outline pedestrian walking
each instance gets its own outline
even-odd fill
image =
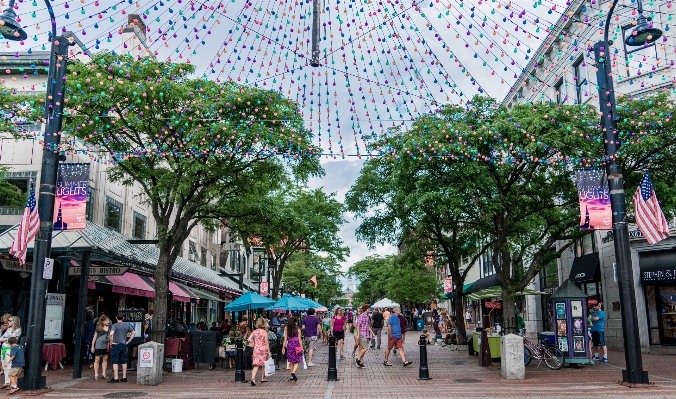
[[[329,313],[325,312],[322,317],[322,331],[323,341],[328,344],[329,332],[331,321],[331,317],[330,319]]]
[[[19,391],[18,382],[18,378],[22,373],[25,366],[25,357],[23,348],[19,346],[17,338],[12,336],[8,338],[7,342],[10,346],[10,351],[9,349],[7,359],[3,365],[4,369],[8,371],[6,373],[9,377],[11,385],[10,395]]]
[[[469,308],[468,308],[465,314],[466,325],[466,329],[467,327],[468,329],[472,320],[472,313]]]
[[[307,343],[308,356],[307,361],[307,366],[309,367],[316,366],[313,362],[313,358],[314,350],[317,349],[318,337],[320,329],[321,321],[315,314],[315,308],[309,308],[307,312],[308,316],[304,317],[302,324],[304,332],[304,336]]]
[[[22,333],[20,321],[19,317],[15,316],[11,316],[7,319],[8,327],[4,332],[0,338],[0,342],[2,342],[1,355],[4,372],[4,384],[2,389],[10,389],[10,378],[8,370],[11,368],[11,361],[9,368],[6,366],[11,346],[9,343],[9,339],[13,337],[18,340]]]
[[[603,303],[599,303],[593,306],[593,312],[591,316],[592,328],[591,326],[592,344],[596,351],[593,360],[599,360],[598,348],[600,348],[603,355],[600,361],[603,363],[608,363],[607,353],[607,349],[604,336],[606,316],[603,310]]]
[[[407,321],[403,314],[399,311],[398,314],[395,310],[395,315],[399,318],[400,322],[400,327],[402,339],[402,344],[406,343],[405,342],[405,336],[407,329]]]
[[[135,336],[135,331],[130,324],[124,322],[124,314],[118,313],[116,316],[116,323],[110,328],[109,338],[111,342],[110,358],[113,365],[113,378],[107,382],[111,383],[127,382],[127,346]],[[119,365],[122,365],[122,379],[119,379]]]
[[[381,334],[383,327],[383,319],[384,319],[383,315],[380,311],[377,307],[372,314],[371,319],[372,335],[370,348],[378,347],[376,348],[380,350],[381,344]]]
[[[383,314],[385,325],[384,327],[387,329],[388,327],[388,321],[391,315],[390,308],[385,308]]]
[[[256,386],[256,376],[259,368],[261,368],[261,383],[269,382],[265,378],[265,362],[270,358],[271,354],[269,343],[268,332],[266,331],[267,323],[265,319],[261,317],[259,317],[256,322],[256,329],[248,336],[249,345],[253,347],[252,360],[252,373],[250,382],[252,386]]]
[[[344,314],[344,310],[342,308],[338,308],[335,310],[335,314],[331,320],[331,326],[330,326],[332,333],[336,339],[336,344],[339,348],[340,358],[343,359],[345,358],[343,353],[344,349],[345,327],[347,323],[347,320]]]
[[[354,339],[354,343],[352,355],[352,358],[355,359],[355,354],[359,348],[360,346],[359,337],[359,333],[356,321],[357,321],[357,318],[361,315],[362,311],[359,307],[356,312],[352,323],[350,329]]]
[[[106,374],[110,337],[109,338],[110,320],[107,316],[102,316],[98,318],[98,322],[95,328],[95,333],[91,342],[91,352],[94,356],[94,368],[95,380],[99,379],[98,369],[100,363],[102,367],[102,373],[101,375],[102,379],[107,379]]]
[[[402,361],[404,367],[405,367],[413,363],[406,360],[403,345],[402,336],[401,321],[399,317],[400,311],[400,307],[395,307],[394,312],[387,321],[388,327],[388,346],[385,353],[384,366],[393,366],[388,360],[391,349],[399,349],[399,355]]]
[[[369,343],[373,334],[371,327],[371,321],[369,316],[368,311],[370,307],[367,303],[361,306],[361,314],[358,316],[356,321],[358,334],[359,344],[360,349],[359,354],[356,360],[356,363],[359,368],[364,368],[365,366],[363,362],[364,357],[369,347]]]
[[[300,338],[301,332],[297,325],[297,321],[295,317],[290,317],[287,322],[284,333],[284,338],[282,350],[283,355],[286,352],[288,362],[290,363],[290,367],[291,376],[290,380],[297,381],[296,371],[297,371],[299,364],[303,359],[303,350],[302,341]]]

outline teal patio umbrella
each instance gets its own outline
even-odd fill
[[[249,291],[238,298],[229,304],[225,307],[225,311],[230,312],[244,311],[264,308],[276,302],[275,301],[267,297],[262,296],[252,291]]]
[[[267,307],[270,310],[301,311],[313,307],[306,299],[298,296],[294,296],[287,294],[285,294],[276,302]]]

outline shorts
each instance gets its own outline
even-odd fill
[[[604,332],[602,331],[591,331],[592,337],[592,346],[598,347],[601,346],[606,346],[604,336]]]
[[[361,347],[361,348],[365,349],[369,347],[369,345],[371,338],[360,337],[359,339],[359,343]]]
[[[8,376],[14,377],[18,377],[22,375],[23,373],[23,367],[11,367],[8,372]]]
[[[317,348],[318,337],[316,336],[311,336],[309,337],[305,337],[307,341],[307,349],[310,350],[316,350]]]
[[[392,336],[388,336],[388,350],[390,350],[394,348],[399,349],[403,347],[401,336],[400,338],[396,338]]]
[[[109,354],[107,350],[108,349],[95,349],[95,351],[94,356],[98,357],[100,356],[104,356]]]
[[[329,331],[330,325],[323,325],[323,330],[325,331]]]
[[[336,339],[336,341],[344,340],[344,335],[345,335],[344,331],[335,331],[334,329],[333,334]]]
[[[112,364],[126,364],[127,360],[127,348],[126,344],[115,344],[111,346],[110,357]]]

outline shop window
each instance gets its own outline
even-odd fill
[[[121,232],[122,224],[123,208],[121,203],[109,197],[106,197],[105,219],[104,222],[105,227],[109,228],[118,232]]]
[[[202,266],[206,266],[207,264],[207,251],[205,247],[201,247],[201,252],[200,263]]]
[[[86,207],[86,219],[89,221],[93,221],[93,217],[95,200],[95,189],[91,187],[88,187],[88,193]]]
[[[480,260],[481,268],[481,278],[486,277],[495,274],[495,269],[492,258],[492,253],[490,251],[481,256]]]
[[[143,215],[134,211],[133,216],[134,216],[133,223],[133,239],[145,239],[146,231],[146,216]]]
[[[632,25],[627,25],[622,28],[623,38],[622,42],[624,46],[625,58],[625,72],[627,77],[636,76],[639,71],[644,72],[651,70],[656,65],[660,57],[660,51],[654,42],[647,45],[635,46],[627,46],[625,43],[626,38],[630,36],[634,26]]]
[[[583,86],[587,86],[587,71],[586,64],[583,57],[581,57],[573,64],[574,74],[574,78],[576,94],[576,98],[577,104],[582,104],[583,100]]]
[[[189,250],[188,259],[193,262],[197,261],[199,257],[197,250],[195,241],[189,240]]]
[[[563,79],[560,79],[554,86],[556,103],[560,104],[564,103],[563,83]]]
[[[656,290],[655,286],[651,285],[646,285],[645,290],[646,302],[648,319],[649,339],[650,344],[654,345],[658,345],[661,343],[660,336],[659,322],[657,305]]]
[[[210,257],[211,259],[211,263],[210,265],[212,270],[217,270],[216,261],[216,255],[212,252]]]
[[[591,234],[587,234],[574,242],[574,248],[575,256],[579,257],[593,253],[598,251],[596,249],[595,242],[594,233],[589,233]]]

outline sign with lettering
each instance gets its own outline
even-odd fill
[[[260,295],[264,296],[268,296],[269,292],[269,283],[267,282],[261,282],[260,281],[259,286]]]
[[[53,230],[84,230],[86,227],[86,211],[89,183],[90,165],[87,163],[60,163],[58,169],[58,176],[56,184],[56,190],[54,212],[54,219]]]
[[[152,368],[153,360],[153,348],[140,348],[138,352],[138,367],[143,368]]]
[[[54,265],[54,260],[51,258],[45,258],[44,261],[43,275],[43,279],[51,280],[53,275]]]
[[[22,265],[17,261],[4,259],[0,260],[0,264],[4,270],[12,271],[16,271],[22,273],[31,273],[33,264],[32,262],[27,262]]]
[[[502,307],[502,302],[486,302],[485,305],[486,308],[493,309],[501,309]]]
[[[447,293],[452,293],[453,291],[453,285],[452,278],[445,278],[443,284],[444,292]]]
[[[46,340],[62,340],[62,330],[64,319],[64,315],[66,295],[62,294],[47,293],[46,296],[47,301],[46,306],[44,338]]]
[[[238,251],[240,250],[241,244],[239,243],[226,243],[222,244],[222,250],[225,251]]]
[[[130,267],[113,267],[105,266],[91,265],[89,271],[90,276],[120,275],[124,275],[124,274]],[[79,276],[81,273],[81,266],[68,266],[68,276]]]
[[[664,270],[650,271],[642,271],[642,282],[667,282],[676,281],[676,268],[671,268],[665,268]]]

